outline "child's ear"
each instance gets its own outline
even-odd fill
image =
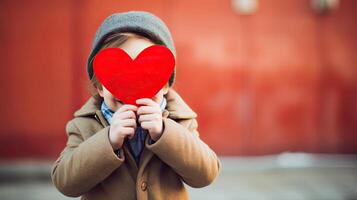
[[[168,93],[169,89],[169,83],[168,83],[164,86],[163,91],[163,95],[166,95]]]
[[[96,88],[98,93],[102,98],[103,96],[103,89]]]

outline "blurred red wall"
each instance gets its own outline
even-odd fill
[[[202,139],[221,155],[257,155],[293,151],[340,153],[357,153],[357,54],[357,25],[357,0],[341,0],[339,9],[323,16],[314,12],[308,0],[281,0],[259,1],[258,11],[251,15],[240,15],[234,11],[229,0],[173,1],[105,1],[63,0],[46,1],[42,0],[20,1],[1,0],[0,5],[0,25],[1,93],[0,106],[2,114],[0,118],[0,159],[31,158],[56,158],[66,143],[65,124],[72,117],[72,113],[82,105],[90,95],[87,89],[86,61],[94,34],[101,21],[111,13],[132,10],[145,10],[155,13],[167,23],[173,35],[178,52],[176,89],[199,115],[199,129]]]

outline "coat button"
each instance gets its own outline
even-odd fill
[[[141,188],[144,192],[147,188],[147,182],[145,181],[144,180],[141,184]]]

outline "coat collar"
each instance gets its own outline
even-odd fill
[[[174,89],[170,88],[167,94],[166,93],[167,105],[163,115],[173,119],[184,119],[193,118],[197,117],[197,115],[184,101],[181,97]],[[103,100],[103,98],[98,95],[93,95],[95,96],[90,97],[84,105],[78,110],[74,113],[74,117],[78,117],[95,115],[101,107],[101,104]]]

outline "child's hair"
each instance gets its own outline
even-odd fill
[[[114,47],[114,48],[118,48],[127,41],[130,37],[134,37],[145,38],[149,40],[155,44],[161,45],[165,45],[160,41],[155,39],[146,34],[141,32],[139,33],[131,33],[133,32],[128,33],[124,33],[120,32],[121,33],[114,33],[108,36],[104,41],[99,49],[99,51],[105,48]],[[102,85],[99,81],[94,74],[91,80],[90,79],[89,89],[90,93],[94,96],[94,95],[98,95],[98,93],[97,89],[103,90],[102,89]],[[170,77],[169,82],[169,86],[171,86],[173,82],[174,78],[174,72]]]

